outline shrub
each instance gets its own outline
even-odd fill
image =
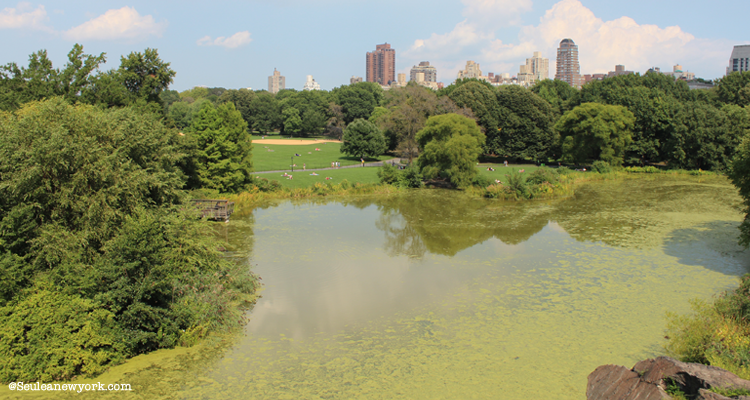
[[[37,380],[46,381],[69,379],[79,375],[90,376],[103,372],[109,365],[117,363],[123,359],[122,346],[117,343],[118,333],[113,314],[109,311],[98,307],[95,302],[76,295],[67,295],[46,290],[39,290],[23,299],[18,305],[0,308],[0,356],[4,361],[0,367],[0,381],[4,382]]]
[[[498,198],[505,198],[506,191],[505,187],[501,184],[493,184],[485,188],[484,197],[489,198],[497,199]]]
[[[397,183],[399,176],[399,170],[395,167],[389,164],[385,163],[377,172],[378,177],[381,183],[392,184]]]
[[[349,189],[353,186],[352,185],[347,179],[343,179],[340,184],[341,188],[345,190]]]
[[[528,183],[534,185],[539,185],[546,182],[554,185],[558,182],[559,178],[558,174],[555,170],[546,167],[542,167],[530,173],[527,179]]]
[[[528,199],[531,195],[525,175],[524,174],[514,171],[509,174],[506,174],[507,182],[507,187],[515,194],[516,198],[524,199]]]
[[[472,183],[472,185],[478,187],[485,188],[493,184],[493,180],[488,177],[484,175],[477,175],[473,178]]]
[[[398,186],[406,188],[418,188],[422,187],[423,183],[423,177],[418,168],[414,163],[405,169],[401,171],[398,177]]]
[[[612,166],[608,163],[604,161],[598,160],[593,163],[592,168],[595,172],[597,172],[601,174],[611,173],[613,170]]]

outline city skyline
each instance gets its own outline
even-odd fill
[[[450,84],[469,59],[482,65],[482,70],[516,75],[519,67],[536,51],[549,60],[550,71],[555,71],[556,48],[563,38],[572,38],[579,47],[581,74],[607,73],[615,65],[627,65],[630,70],[642,73],[653,66],[670,71],[675,64],[687,66],[698,78],[713,79],[723,76],[734,46],[749,44],[744,18],[750,13],[750,4],[718,0],[712,8],[733,10],[716,19],[693,15],[702,3],[691,1],[653,3],[637,0],[621,4],[606,4],[585,0],[514,0],[435,0],[430,7],[386,0],[378,6],[366,1],[325,0],[314,2],[291,0],[270,3],[253,0],[215,8],[172,2],[30,2],[10,3],[0,10],[0,34],[4,43],[0,64],[28,65],[29,54],[45,48],[55,67],[62,68],[67,61],[67,54],[76,42],[82,44],[87,54],[108,53],[104,70],[117,68],[120,56],[151,47],[159,50],[160,57],[178,73],[170,88],[181,91],[197,86],[266,89],[270,73],[276,68],[286,77],[286,87],[301,90],[308,75],[313,75],[325,91],[348,83],[351,76],[366,76],[363,54],[386,42],[397,50],[394,74],[405,73],[420,62],[427,61],[439,71],[439,81]],[[385,20],[389,24],[362,24],[370,19]],[[326,24],[311,21],[336,21]],[[399,14],[388,11],[397,7]]]

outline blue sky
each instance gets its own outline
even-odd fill
[[[421,61],[429,61],[438,68],[438,80],[450,84],[468,59],[480,63],[483,72],[518,74],[518,67],[537,50],[550,60],[551,76],[554,72],[555,49],[562,38],[571,37],[579,46],[581,73],[606,72],[623,63],[628,70],[643,72],[653,65],[669,71],[675,63],[707,79],[723,76],[734,44],[750,44],[750,33],[747,29],[750,1],[654,1],[636,0],[613,2],[578,0],[462,0],[402,1],[329,0],[227,1],[199,2],[153,1],[54,1],[7,3],[0,10],[1,64],[15,62],[26,66],[29,54],[45,48],[57,67],[62,67],[73,44],[81,43],[88,54],[107,53],[108,62],[103,69],[117,68],[120,56],[149,47],[158,49],[161,56],[178,73],[171,88],[181,91],[199,85],[213,87],[267,89],[267,78],[276,67],[286,78],[287,87],[301,89],[309,73],[325,90],[349,83],[350,76],[365,76],[365,53],[388,41],[396,51],[397,72],[406,72]]]

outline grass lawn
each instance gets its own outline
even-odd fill
[[[301,171],[304,162],[308,169],[325,168],[331,167],[331,163],[337,161],[342,166],[359,164],[361,160],[357,157],[350,157],[345,155],[340,152],[341,143],[328,142],[308,145],[276,145],[257,143],[253,143],[253,162],[255,171],[259,172],[262,171],[281,170],[286,171],[290,170],[293,155],[296,173],[297,166]],[[373,159],[369,159],[366,161],[381,161],[393,158],[389,156],[380,156],[377,160]],[[294,155],[299,153],[300,157]],[[315,150],[317,147],[319,151]]]
[[[290,180],[283,176],[283,173],[264,173],[256,172],[254,175],[271,180],[277,180],[283,187],[292,188],[303,188],[313,186],[316,182],[324,183],[329,182],[334,184],[339,183],[345,179],[352,183],[358,182],[363,183],[375,183],[379,182],[377,175],[378,167],[367,167],[363,168],[346,168],[330,170],[314,171],[320,175],[316,176],[310,175],[312,171],[295,170],[292,174],[294,178]],[[331,177],[334,179],[326,181],[325,177]]]

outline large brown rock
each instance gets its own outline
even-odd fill
[[[587,399],[592,400],[659,400],[671,398],[659,385],[641,380],[639,374],[622,366],[612,365],[605,365],[599,367],[589,375],[587,389]]]
[[[742,379],[727,371],[715,367],[692,363],[686,363],[667,357],[659,357],[638,362],[631,370],[621,366],[607,365],[599,367],[588,376],[587,399],[592,400],[634,400],[671,399],[664,389],[669,385],[675,385],[692,398],[707,400],[725,400],[730,398],[708,391],[711,388],[721,388],[744,389],[750,391],[750,381]],[[750,396],[741,396],[731,398],[737,400],[750,400]]]

